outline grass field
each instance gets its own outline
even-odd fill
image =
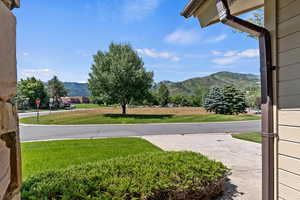
[[[124,156],[146,152],[153,152],[162,151],[161,149],[142,139],[136,138],[115,138],[111,139],[105,139],[83,140],[75,140],[40,142],[26,143],[22,143],[22,156],[23,178],[25,179],[30,174],[34,174],[48,170],[65,168],[71,165],[84,164],[82,163],[95,162],[101,160]]]
[[[44,124],[48,125],[55,124],[59,125],[92,124],[124,124],[147,123],[180,123],[203,122],[211,122],[232,121],[253,120],[257,120],[261,118],[259,116],[251,115],[218,115],[207,112],[200,108],[183,107],[181,108],[134,108],[128,109],[128,115],[123,115],[119,114],[121,109],[115,108],[110,107],[108,108],[100,108],[92,110],[77,111],[73,111],[44,116],[41,116],[40,119],[39,124]],[[30,124],[36,124],[36,117],[30,117],[21,119],[21,123]]]
[[[85,109],[96,108],[100,108],[101,106],[97,104],[76,104],[75,107],[77,109]]]
[[[253,133],[248,133],[236,134],[232,134],[232,137],[238,139],[249,141],[259,143],[263,142],[262,141],[261,134],[258,132],[251,132]]]

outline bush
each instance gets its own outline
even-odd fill
[[[22,200],[40,200],[44,199],[59,200],[68,200],[72,199],[81,200],[155,200],[211,199],[223,192],[223,186],[228,170],[222,163],[210,160],[206,157],[196,153],[190,152],[161,152],[157,153],[148,153],[113,159],[83,165],[75,166],[62,170],[51,171],[47,172],[27,178],[23,185],[22,192]]]

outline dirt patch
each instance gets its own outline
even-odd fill
[[[138,108],[128,108],[127,110],[127,114],[141,114],[146,115],[144,114],[153,115],[162,115],[160,114],[169,115],[196,115],[211,114],[207,112],[202,108],[200,107],[179,107],[171,108],[151,107],[140,107]],[[117,107],[102,107],[104,108],[99,108],[92,110],[76,111],[72,111],[74,115],[75,114],[120,114],[121,112],[121,108]],[[69,113],[65,113],[63,114],[67,114]]]

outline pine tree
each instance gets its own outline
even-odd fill
[[[164,84],[162,84],[159,89],[158,94],[159,98],[159,102],[161,106],[167,106],[170,101],[170,94],[168,89],[166,85]]]
[[[211,112],[215,112],[217,114],[236,114],[245,113],[246,109],[246,103],[245,94],[241,91],[237,89],[232,86],[226,86],[223,88],[213,88],[208,94],[205,99],[204,103],[204,107],[207,111]]]

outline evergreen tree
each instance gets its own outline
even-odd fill
[[[203,106],[207,111],[211,112],[215,112],[217,114],[224,114],[223,110],[224,104],[224,96],[220,88],[212,88],[205,98]]]
[[[162,84],[159,89],[158,94],[159,102],[161,106],[167,106],[170,101],[170,94],[168,89],[166,85],[164,84]]]
[[[223,88],[213,88],[208,94],[205,99],[204,103],[204,107],[207,111],[211,112],[215,112],[217,114],[236,114],[245,113],[246,109],[246,105],[245,94],[241,91],[237,89],[232,86],[226,86]]]
[[[59,105],[60,98],[66,96],[67,94],[67,90],[64,86],[63,82],[60,81],[57,76],[54,76],[50,81],[49,79],[47,86],[48,84],[48,94],[50,98],[53,98],[53,101],[54,107],[58,107]]]

